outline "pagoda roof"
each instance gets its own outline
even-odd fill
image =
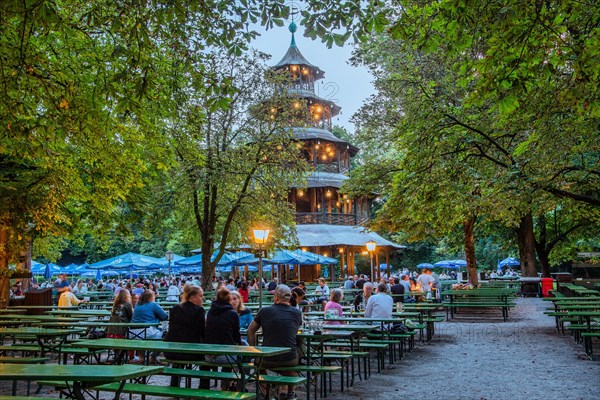
[[[324,129],[312,127],[305,128],[297,127],[292,128],[294,138],[301,140],[322,140],[337,143],[341,143],[347,145],[351,155],[353,156],[358,153],[359,149],[351,144],[345,140],[339,138],[334,135],[330,132]]]
[[[311,99],[317,102],[330,107],[331,111],[331,116],[336,116],[341,112],[341,107],[334,102],[330,100],[320,97],[311,90],[310,90],[292,88],[288,90],[288,94],[298,96],[304,99]]]
[[[314,75],[314,80],[322,79],[324,76],[324,72],[318,67],[310,63],[302,54],[298,48],[296,44],[294,34],[296,30],[296,26],[293,22],[290,25],[289,29],[292,34],[291,42],[287,52],[284,56],[273,68],[279,69],[289,65],[300,65],[305,66],[312,70]]]
[[[377,233],[369,231],[365,228],[361,226],[333,225],[320,224],[302,224],[296,226],[298,240],[301,247],[322,247],[346,245],[351,246],[364,247],[366,242],[373,241],[380,247],[391,247],[396,249],[407,248],[405,246],[392,242],[382,237]]]
[[[309,188],[324,187],[328,187],[341,188],[343,182],[350,178],[344,174],[336,173],[323,172],[317,171],[313,171],[307,180],[307,186],[305,186]]]

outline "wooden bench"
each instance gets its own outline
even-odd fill
[[[323,350],[323,359],[328,360],[339,361],[342,365],[350,359],[350,364],[351,380],[347,380],[347,384],[354,386],[354,378],[356,374],[355,372],[354,359],[358,357],[358,376],[361,381],[363,378],[361,370],[364,370],[364,379],[366,380],[370,375],[370,352],[366,351],[355,351],[333,350]],[[325,347],[340,347],[342,346],[331,346],[327,343],[323,343]],[[361,358],[363,366],[361,369]]]
[[[254,393],[247,393],[226,391],[203,389],[197,389],[152,385],[137,383],[124,383],[121,393],[136,394],[143,396],[150,396],[176,398],[208,400],[212,399],[221,400],[249,400],[257,398]],[[92,387],[88,390],[95,390],[101,392],[118,392],[122,386],[120,382],[105,384]],[[52,386],[59,388],[64,388],[72,384],[71,382],[57,381],[39,381],[39,385]]]
[[[327,394],[328,383],[329,381],[329,391],[332,392],[332,386],[331,373],[342,371],[342,367],[338,366],[303,365],[298,365],[291,367],[282,367],[270,368],[268,369],[275,372],[286,371],[293,371],[306,375],[306,382],[307,400],[309,399],[311,389],[310,387],[312,383],[312,375],[316,380],[320,375],[321,379],[320,392],[324,398]],[[314,392],[315,398],[318,398],[317,391],[317,385],[315,381],[314,388]],[[344,392],[343,379],[341,381],[341,391]]]
[[[457,308],[500,308],[502,311],[502,316],[505,323],[508,318],[508,310],[513,307],[515,307],[515,303],[500,301],[490,298],[487,301],[486,298],[478,297],[474,298],[469,300],[462,299],[451,303],[449,302],[443,302],[442,306],[446,307],[446,316],[447,320],[454,317]]]
[[[593,352],[593,347],[592,338],[600,338],[600,332],[581,332],[581,336],[582,336],[584,340],[584,344],[586,353],[590,358],[592,360],[594,359]]]
[[[49,360],[48,358],[44,357],[28,357],[6,356],[0,356],[0,363],[26,364],[33,364],[44,363]]]
[[[239,381],[240,377],[239,373],[233,372],[214,371],[178,368],[165,368],[162,374],[170,376],[177,376],[185,378],[191,378],[223,380],[232,380]],[[302,377],[295,377],[264,375],[259,375],[259,382],[267,385],[267,390],[269,390],[271,386],[292,385],[299,385],[306,382],[306,378]],[[186,387],[191,387],[189,380],[188,379]]]

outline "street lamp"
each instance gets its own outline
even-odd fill
[[[168,262],[168,273],[169,277],[171,273],[171,262],[173,261],[174,257],[174,252],[169,250],[165,252],[165,257]]]
[[[262,260],[264,256],[264,246],[268,239],[270,231],[268,228],[257,228],[253,229],[254,241],[258,245],[259,251],[259,262],[258,273],[259,287],[258,285],[259,293],[259,309],[263,308],[262,307],[262,300],[263,278],[263,267]]]
[[[370,257],[371,279],[373,283],[374,281],[375,283],[373,260],[373,252],[375,251],[376,247],[376,242],[371,240],[371,241],[366,242],[366,247],[369,253]]]

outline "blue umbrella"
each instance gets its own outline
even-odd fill
[[[381,263],[383,264],[380,264],[380,269],[387,270],[387,269],[391,269],[392,267],[392,266],[385,263]]]
[[[88,265],[88,269],[128,269],[139,268],[141,269],[161,267],[167,265],[167,261],[157,258],[134,253],[127,253]]]
[[[424,268],[433,268],[434,266],[433,264],[427,263],[421,263],[417,265],[417,268],[421,269]]]
[[[448,260],[443,260],[438,262],[437,262],[433,264],[435,267],[450,268],[453,266]]]
[[[467,266],[467,262],[465,260],[461,260],[459,259],[457,260],[450,260],[449,263],[456,267],[465,267]]]
[[[501,267],[508,266],[520,266],[520,261],[517,259],[513,257],[509,257],[499,262],[499,266]]]
[[[52,271],[51,270],[50,265],[46,265],[44,272],[44,279],[48,280],[51,279],[52,275]]]
[[[197,254],[197,255],[180,260],[175,262],[175,267],[197,267],[202,268],[202,254]],[[231,266],[233,262],[229,253],[224,253],[217,265],[217,267],[222,267]],[[214,261],[217,255],[217,251],[211,255],[211,261]]]
[[[101,271],[99,268],[96,272],[96,278],[95,276],[96,281],[98,281],[102,280],[102,276]]]

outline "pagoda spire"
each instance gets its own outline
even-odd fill
[[[289,26],[288,28],[291,33],[292,34],[291,39],[290,47],[292,47],[296,48],[295,35],[294,35],[297,30],[297,28],[296,24],[292,21]]]

